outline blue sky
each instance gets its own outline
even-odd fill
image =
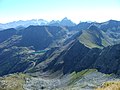
[[[81,21],[94,21],[101,22],[109,20],[109,19],[120,20],[120,0],[0,0],[0,23],[5,23],[13,21],[22,20],[39,19],[44,19],[50,21],[54,19],[55,20],[60,20],[65,17],[67,17],[77,23],[78,23]]]

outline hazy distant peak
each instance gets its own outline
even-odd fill
[[[76,24],[66,17],[62,19],[60,23],[62,26],[72,26],[76,25]]]
[[[52,24],[53,23],[60,23],[60,21],[58,19],[57,21],[53,20],[49,22]]]
[[[70,20],[66,17],[61,20]]]

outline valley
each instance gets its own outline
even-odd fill
[[[111,20],[106,22],[101,23],[93,22],[81,22],[76,25],[70,20],[65,18],[59,22],[52,21],[51,24],[37,25],[35,24],[25,25],[29,23],[24,21],[24,28],[17,28],[17,26],[11,28],[7,28],[0,31],[0,86],[0,90],[108,90],[104,88],[111,88],[110,87],[111,84],[114,89],[114,85],[118,84],[120,80],[119,76],[120,74],[120,21]],[[21,22],[15,22],[19,25]],[[108,87],[107,87],[105,83],[108,83]],[[7,23],[8,26],[12,24]],[[0,28],[3,28],[4,24],[3,26]],[[113,82],[112,84],[109,82]],[[13,82],[16,81],[16,83]]]

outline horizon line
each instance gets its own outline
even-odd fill
[[[120,20],[114,19],[110,19],[102,21],[99,21],[95,20],[97,21],[93,20],[95,21],[89,20],[79,20],[79,22],[75,22],[75,21],[67,17],[65,17],[61,19],[53,19],[49,20],[41,18],[35,19],[36,18],[30,19],[22,19],[16,20],[5,22],[0,22],[0,24],[6,24],[15,22],[24,21],[22,22],[33,20],[43,20],[48,22],[48,23],[54,20],[55,21],[61,21],[65,18],[67,18],[67,19],[72,21],[73,23],[78,24],[81,22],[94,22],[101,23],[106,22],[111,20],[120,21]]]

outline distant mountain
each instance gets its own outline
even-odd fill
[[[14,28],[23,27],[27,27],[31,25],[47,25],[48,23],[48,22],[42,19],[37,19],[39,20],[35,19],[32,19],[34,20],[28,20],[24,21],[20,20],[21,21],[16,21],[4,24],[0,24],[0,28],[3,29]]]
[[[54,20],[49,23],[50,26],[75,26],[77,24],[74,23],[66,17],[64,18],[60,21],[59,20],[55,21]]]
[[[62,19],[60,23],[61,26],[75,26],[77,24],[74,23],[66,17]]]
[[[52,20],[49,24],[51,26],[59,26],[60,25],[60,21],[59,20],[55,21],[56,20]]]
[[[47,21],[42,19],[35,19],[23,21],[22,20],[18,21],[10,22],[11,23],[0,24],[0,30],[11,28],[22,29],[20,28],[25,28],[31,25],[35,25],[34,26],[38,25],[43,26],[43,25],[50,26],[73,26],[77,25],[70,20],[66,18],[65,18],[60,21],[59,20],[55,21],[53,20],[50,22]]]

